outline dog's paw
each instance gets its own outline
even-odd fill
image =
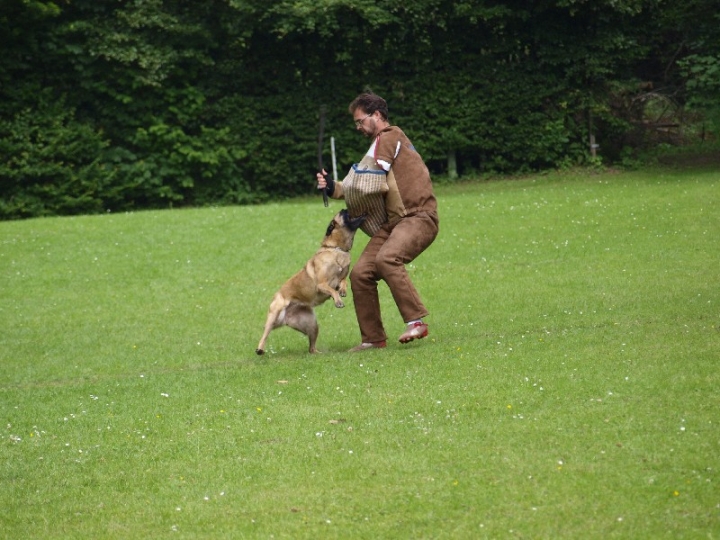
[[[262,355],[264,354],[264,350],[262,349],[256,349],[256,351],[255,351],[257,355]]]
[[[339,289],[339,295],[342,297],[346,297],[347,295],[347,291],[345,289],[341,289],[340,291]]]
[[[345,304],[341,301],[338,301],[334,303],[337,308],[344,308],[345,306]]]

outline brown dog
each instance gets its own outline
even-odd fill
[[[317,353],[316,344],[319,330],[314,308],[332,297],[337,308],[345,307],[342,299],[347,293],[347,277],[351,260],[349,252],[352,247],[356,231],[366,218],[365,214],[351,219],[346,209],[342,209],[330,223],[320,248],[301,270],[288,280],[275,295],[269,308],[264,331],[256,350],[257,355],[263,355],[268,334],[274,329],[286,325],[307,335],[309,339],[309,353]]]

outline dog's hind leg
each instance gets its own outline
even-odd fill
[[[269,335],[272,330],[281,326],[284,324],[285,310],[287,303],[283,297],[279,294],[276,294],[269,308],[266,322],[263,334],[256,349],[256,353],[260,355],[264,354],[266,341]]]
[[[319,352],[316,347],[317,338],[319,333],[319,328],[314,310],[310,306],[302,304],[292,304],[286,309],[285,320],[285,324],[290,327],[308,336],[309,342],[309,353],[315,353]]]

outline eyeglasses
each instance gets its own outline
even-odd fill
[[[368,114],[364,117],[360,119],[354,121],[355,125],[356,128],[361,126],[366,119],[374,114],[375,113],[371,113],[369,114]]]

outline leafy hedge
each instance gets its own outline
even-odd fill
[[[0,219],[206,204],[248,204],[314,192],[312,178],[316,166],[318,109],[327,106],[326,141],[335,136],[341,172],[355,160],[368,143],[354,131],[346,105],[359,92],[370,88],[388,99],[392,119],[410,135],[435,174],[492,171],[527,171],[587,162],[590,131],[597,137],[604,159],[615,159],[644,140],[632,135],[649,120],[645,110],[637,107],[648,87],[681,108],[686,104],[711,119],[717,117],[720,88],[720,20],[711,0],[690,0],[679,7],[666,0],[614,1],[552,0],[540,3],[469,0],[370,0],[360,3],[350,0],[224,0],[190,1],[132,0],[128,2],[5,0],[0,11]],[[708,133],[719,127],[709,122]],[[329,143],[324,150],[329,165]]]

